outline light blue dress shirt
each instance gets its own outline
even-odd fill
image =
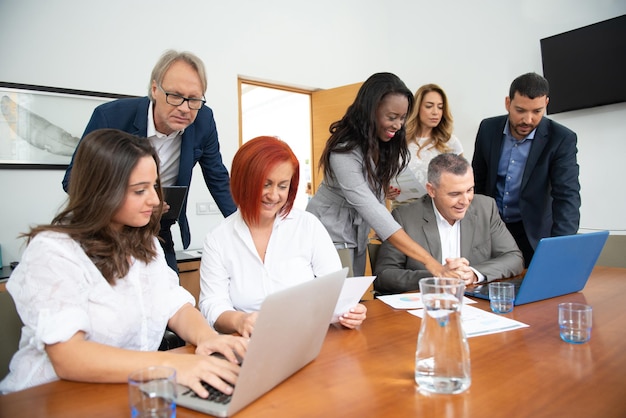
[[[509,122],[508,119],[503,132],[503,145],[498,167],[496,186],[497,191],[495,199],[501,216],[504,222],[509,223],[521,221],[521,215],[519,205],[522,179],[526,163],[535,134],[536,129],[532,131],[523,140],[519,140],[511,135]]]

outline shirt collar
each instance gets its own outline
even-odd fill
[[[457,225],[460,221],[461,220],[456,220],[451,226],[449,223],[441,214],[438,210],[433,199],[431,197],[431,201],[435,215],[437,223],[440,228],[442,227],[451,228]]]
[[[519,143],[534,139],[535,134],[537,130],[537,128],[536,128],[529,133],[524,139],[520,141],[511,134],[510,129],[510,121],[508,117],[507,118],[504,128],[503,133],[507,139],[508,138],[513,139]]]
[[[151,100],[148,108],[147,123],[147,130],[146,135],[149,139],[151,137],[164,138],[173,137],[184,134],[184,129],[182,130],[173,132],[169,135],[164,134],[156,130],[156,127],[154,123],[153,108],[153,101]]]
[[[278,213],[275,219],[273,225],[273,230],[280,226],[285,221],[294,219],[294,207],[285,217]],[[248,231],[248,227],[243,218],[241,214],[240,210],[237,210],[234,215],[235,215],[235,220],[239,228],[242,228]]]

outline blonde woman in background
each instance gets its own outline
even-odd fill
[[[414,200],[425,194],[425,186],[427,182],[427,170],[430,161],[439,154],[452,153],[463,156],[463,149],[459,140],[453,133],[453,119],[449,108],[447,96],[442,88],[435,84],[425,84],[418,89],[413,97],[415,105],[406,122],[406,135],[410,159],[404,173],[401,173],[399,177],[412,173],[415,179],[422,186],[404,190],[400,182],[393,181],[387,196],[392,202],[392,208]]]

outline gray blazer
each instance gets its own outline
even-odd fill
[[[308,203],[306,210],[314,214],[324,224],[337,248],[358,248],[360,253],[365,251],[371,227],[381,240],[385,240],[399,230],[400,226],[391,215],[385,205],[383,196],[378,196],[371,190],[363,171],[364,163],[363,155],[360,150],[353,150],[346,153],[332,153],[330,159],[331,167],[336,179],[325,178],[317,192]]]
[[[510,277],[521,273],[523,269],[523,256],[516,243],[501,219],[494,198],[476,194],[460,225],[461,244],[460,246],[461,256],[466,258],[472,267],[484,275],[487,280]],[[385,294],[419,290],[418,282],[421,278],[433,276],[422,263],[407,257],[388,242],[384,242],[379,250],[374,273],[377,277],[374,282],[374,287],[377,292]],[[441,244],[432,200],[428,194],[414,202],[397,208],[392,213],[394,217],[403,227],[410,237],[425,248],[435,259],[442,261]]]

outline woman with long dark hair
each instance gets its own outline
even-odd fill
[[[368,78],[361,87],[354,102],[350,106],[343,118],[330,126],[330,136],[320,160],[320,166],[324,171],[324,180],[307,206],[307,210],[317,216],[327,229],[337,249],[351,249],[354,275],[364,275],[368,237],[371,227],[382,241],[388,240],[401,252],[423,263],[434,276],[456,276],[408,236],[386,208],[384,200],[391,181],[407,164],[408,154],[404,123],[413,106],[413,94],[396,75],[389,73],[376,73]]]

